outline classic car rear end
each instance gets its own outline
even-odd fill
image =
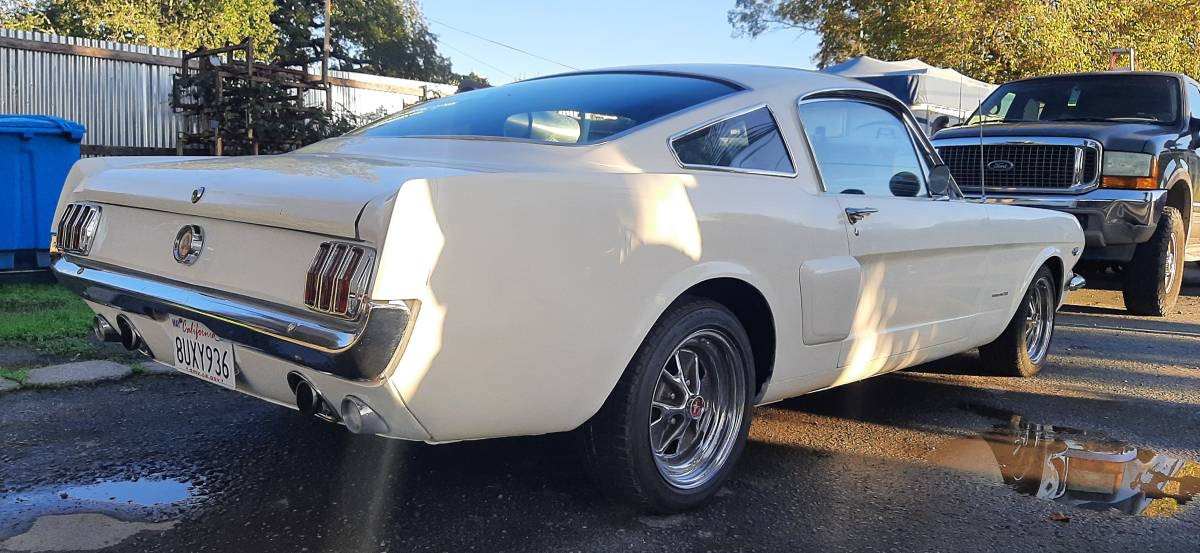
[[[401,345],[419,304],[411,301],[366,298],[378,264],[377,243],[362,240],[356,222],[370,200],[394,196],[399,184],[413,177],[471,173],[466,170],[365,161],[351,164],[332,155],[293,155],[286,158],[208,159],[182,160],[161,158],[82,161],[72,172],[57,219],[55,269],[61,281],[82,294],[97,314],[96,331],[100,339],[115,340],[196,377],[269,400],[335,419],[343,414],[351,429],[419,439],[429,439],[380,379]],[[328,403],[307,391],[315,388],[335,399]]]

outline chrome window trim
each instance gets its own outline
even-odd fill
[[[1034,145],[1073,146],[1078,148],[1076,159],[1075,177],[1076,183],[1069,187],[1059,188],[1024,187],[1006,187],[984,186],[988,192],[1035,192],[1041,194],[1077,194],[1089,192],[1099,187],[1103,163],[1103,145],[1094,139],[1068,137],[1028,136],[985,136],[981,138],[977,136],[954,138],[938,139],[934,145],[935,148],[947,146],[978,146],[981,142],[985,145],[1005,144],[1010,145]],[[1087,147],[1096,150],[1096,165],[1094,178],[1087,182],[1082,182],[1083,164],[1084,157],[1081,151]]]
[[[798,175],[795,162],[778,121],[768,103],[760,103],[755,105],[737,110],[705,121],[673,134],[667,138],[667,147],[676,163],[680,168],[687,169],[712,171],[794,178]],[[792,172],[787,172],[733,167],[683,163],[679,157],[674,144],[677,140],[687,135],[706,128],[764,108],[773,122],[788,160],[792,168]]]
[[[908,109],[897,101],[874,91],[863,89],[848,89],[830,88],[808,93],[796,100],[797,113],[796,120],[817,176],[821,193],[842,196],[843,194],[829,191],[825,184],[825,178],[814,150],[806,127],[799,115],[800,106],[814,103],[838,101],[865,104],[881,108],[896,115],[908,133],[911,147],[919,162],[922,173],[922,194],[913,199],[938,200],[947,197],[929,195],[928,184],[929,173],[940,159],[934,147],[919,128]],[[964,196],[959,192],[957,198]]]

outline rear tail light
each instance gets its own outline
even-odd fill
[[[306,275],[304,301],[308,307],[319,312],[328,313],[348,318],[358,317],[365,297],[374,255],[373,249],[342,242],[326,242],[321,244]]]
[[[61,251],[72,254],[87,255],[98,231],[101,214],[101,208],[97,205],[82,203],[72,203],[67,205],[57,226],[55,239],[57,248]]]

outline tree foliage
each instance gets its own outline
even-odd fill
[[[438,82],[458,82],[458,77],[451,71],[450,61],[438,52],[436,38],[428,29],[418,4],[413,0],[334,0],[332,21],[331,68]],[[281,60],[297,63],[311,63],[321,59],[324,31],[324,0],[276,0],[278,10],[270,17],[280,36],[276,54]]]
[[[194,50],[201,46],[213,47],[238,42],[249,36],[269,51],[275,45],[276,35],[269,18],[275,8],[273,0],[19,0],[9,2],[0,12],[0,26],[11,28],[80,37],[127,42],[152,46]]]
[[[324,0],[0,0],[0,27],[188,50],[240,42],[246,37],[254,38],[256,57],[291,64],[308,64],[320,61],[324,35]],[[486,78],[453,74],[450,61],[439,53],[436,36],[429,31],[417,0],[333,0],[331,68],[413,79],[457,84],[466,77],[486,85]]]
[[[891,61],[916,57],[936,66],[952,67],[980,80],[1000,82],[1034,75],[1108,69],[1109,48],[1131,47],[1136,50],[1138,68],[1181,72],[1200,76],[1200,3],[1165,0],[737,0],[728,17],[736,32],[751,37],[775,29],[791,29],[819,34],[821,46],[812,60],[821,68],[861,54]]]

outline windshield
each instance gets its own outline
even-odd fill
[[[976,112],[966,124],[985,122],[1084,121],[1140,122],[1168,124],[1176,122],[1178,115],[1178,81],[1173,77],[1158,75],[1126,75],[1106,74],[1039,79],[1009,83],[999,86],[981,105],[982,118]]]
[[[683,109],[738,91],[733,85],[709,79],[661,74],[629,73],[600,73],[571,75],[532,80],[458,94],[417,105],[350,133],[371,136],[449,136],[504,137],[556,143],[593,143]]]

